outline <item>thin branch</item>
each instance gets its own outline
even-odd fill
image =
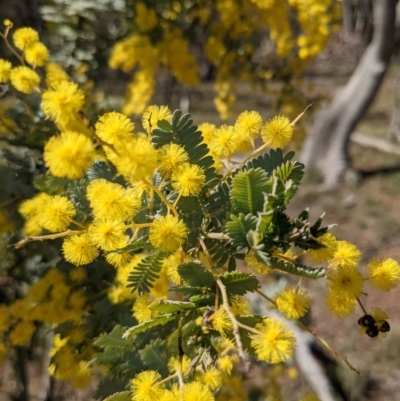
[[[336,357],[340,359],[353,371],[359,374],[361,373],[349,362],[347,357],[341,354],[336,351],[322,338],[317,334],[302,323],[301,321],[297,320],[298,325],[304,330],[308,332],[312,335],[319,341]]]
[[[227,234],[221,233],[206,233],[206,237],[208,238],[220,240],[229,241],[230,239],[230,238]]]
[[[235,316],[230,309],[229,301],[228,298],[225,285],[222,282],[220,278],[216,278],[216,281],[220,289],[222,297],[223,305],[231,320],[233,327],[233,332],[238,350],[239,356],[246,364],[247,371],[249,363],[243,348],[243,344],[240,336],[239,327],[239,323],[236,319]]]
[[[51,240],[71,235],[75,235],[79,234],[86,233],[86,230],[76,231],[78,230],[67,230],[64,232],[40,236],[28,236],[23,239],[20,241],[14,244],[9,245],[9,247],[13,246],[16,249],[18,249],[24,245],[29,242]]]
[[[178,328],[178,368],[177,372],[179,383],[180,388],[184,388],[184,383],[183,379],[182,368],[184,353],[182,345],[183,341],[182,336],[183,336],[182,332],[183,328],[183,319],[182,317],[179,321]]]

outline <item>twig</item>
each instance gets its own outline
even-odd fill
[[[184,383],[183,379],[182,368],[184,353],[182,346],[183,341],[182,338],[183,319],[182,317],[179,321],[178,328],[178,368],[177,372],[179,383],[180,388],[184,388]]]
[[[38,241],[51,240],[71,235],[75,235],[84,233],[87,231],[85,230],[78,231],[76,230],[67,230],[64,232],[40,236],[28,236],[23,239],[20,241],[14,244],[9,245],[9,247],[13,246],[16,249],[18,249],[24,245],[29,242]]]
[[[236,319],[235,316],[230,309],[230,307],[225,286],[222,282],[220,278],[216,278],[216,281],[220,289],[222,297],[223,305],[231,320],[233,327],[233,332],[238,350],[239,357],[246,363],[246,370],[248,370],[249,363],[246,355],[244,351],[242,341],[240,336],[239,327],[240,327],[239,323]]]
[[[226,241],[230,240],[230,238],[227,234],[221,233],[206,233],[207,238],[215,239],[220,240],[226,240]]]

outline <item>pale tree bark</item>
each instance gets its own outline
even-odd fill
[[[347,83],[333,98],[330,104],[317,115],[312,132],[305,144],[301,156],[301,161],[305,163],[307,169],[318,168],[324,177],[324,187],[330,188],[338,184],[348,165],[348,145],[351,133],[375,97],[389,64],[394,48],[396,9],[397,0],[376,0],[374,4],[374,30],[372,40],[365,51],[356,69]]]

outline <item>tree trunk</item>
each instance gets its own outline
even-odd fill
[[[311,135],[306,142],[301,157],[307,168],[318,168],[324,176],[324,186],[330,188],[338,184],[342,175],[348,166],[348,156],[347,149],[350,136],[353,130],[371,103],[378,90],[389,64],[394,48],[396,10],[397,0],[376,0],[374,7],[374,30],[372,40],[365,51],[356,69],[346,85],[334,96],[330,105],[320,112],[317,117]]]

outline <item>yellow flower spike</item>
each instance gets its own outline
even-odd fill
[[[19,91],[26,94],[30,94],[33,93],[40,83],[40,77],[36,72],[29,68],[25,66],[20,66],[12,69],[10,73],[10,80],[12,85]]]
[[[282,148],[284,147],[291,141],[293,133],[293,128],[290,124],[289,119],[283,116],[277,116],[268,121],[262,128],[261,132],[261,136],[265,144],[273,149]]]
[[[75,208],[72,202],[68,198],[61,196],[57,195],[46,199],[43,209],[39,211],[38,221],[41,226],[51,232],[61,232],[66,230],[72,221],[72,217],[76,214]]]
[[[97,258],[99,254],[99,252],[96,246],[93,242],[89,234],[86,233],[81,235],[74,235],[67,238],[64,241],[62,248],[65,259],[69,262],[77,266],[89,264]]]
[[[51,173],[57,177],[63,177],[73,179],[81,178],[93,163],[95,156],[95,151],[91,140],[84,135],[74,131],[65,131],[60,135],[51,137],[50,139],[46,144],[44,150],[44,160]]]
[[[294,348],[296,344],[296,340],[292,331],[288,330],[285,324],[278,320],[270,318],[265,318],[263,322],[256,325],[256,329],[260,331],[260,334],[251,334],[251,343],[259,360],[265,361],[269,363],[279,363],[291,358]]]
[[[177,250],[184,242],[187,237],[187,229],[184,223],[176,217],[171,215],[167,215],[155,220],[150,228],[149,237],[151,244],[157,248],[163,251],[168,252],[173,252]]]
[[[173,187],[180,195],[185,196],[194,196],[199,195],[204,187],[206,178],[204,172],[202,168],[195,164],[184,163],[177,168],[177,169],[172,175],[172,181],[171,183]]]
[[[390,258],[387,258],[382,260],[376,259],[371,260],[367,265],[367,269],[369,277],[368,278],[370,282],[373,287],[383,291],[388,291],[394,288],[399,284],[400,280],[400,266],[398,262]]]
[[[276,298],[277,309],[284,315],[289,319],[298,319],[304,316],[308,311],[310,307],[310,301],[305,290],[298,290],[294,287],[288,287],[279,292]]]

